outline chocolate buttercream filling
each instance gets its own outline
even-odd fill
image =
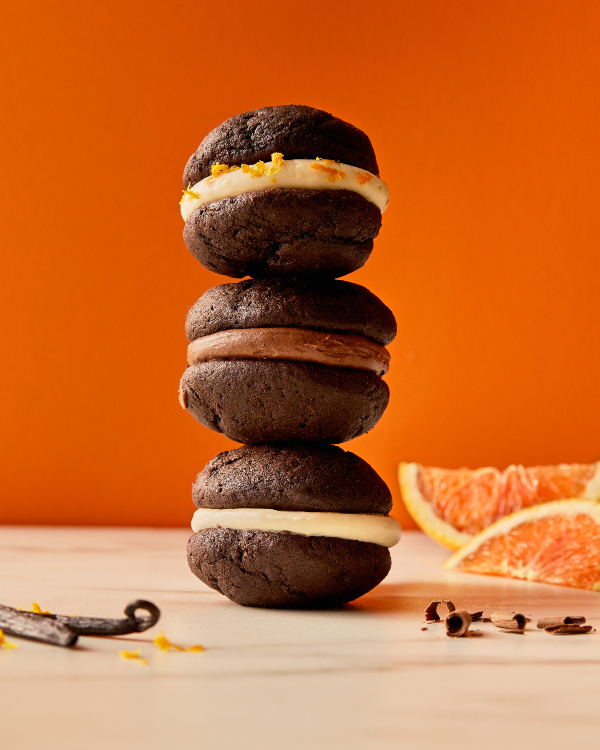
[[[252,328],[226,330],[195,339],[188,345],[187,360],[189,365],[213,359],[276,359],[308,362],[346,368],[370,371],[383,378],[389,368],[390,355],[387,349],[366,338],[359,336],[315,331],[301,328]]]

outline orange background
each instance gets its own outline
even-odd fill
[[[227,281],[203,269],[184,248],[178,205],[184,163],[207,132],[232,114],[266,105],[294,102],[325,108],[369,133],[393,198],[371,260],[349,279],[368,286],[394,310],[400,325],[389,380],[392,404],[374,432],[345,446],[371,462],[398,495],[395,471],[399,459],[450,467],[588,461],[600,458],[600,227],[600,2],[521,0],[418,0],[374,3],[312,0],[288,6],[278,1],[182,2],[61,0],[60,4],[22,1],[3,5],[0,95],[2,109],[0,206],[2,214],[0,367],[1,521],[9,523],[187,525],[191,518],[190,487],[195,475],[216,452],[233,447],[227,439],[199,426],[177,403],[177,386],[185,361],[184,318],[188,307],[211,285]]]

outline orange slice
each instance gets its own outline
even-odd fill
[[[475,537],[446,561],[445,567],[468,572],[508,577],[600,591],[600,504],[590,500],[580,499],[564,499],[526,508],[499,520]]]
[[[399,475],[402,497],[408,511],[420,527],[437,541],[451,549],[458,549],[467,543],[477,534],[499,519],[520,509],[563,498],[586,498],[600,501],[600,462],[592,464],[563,464],[555,466],[526,467],[513,465],[502,471],[491,467],[472,470],[464,468],[456,470],[426,467],[413,463],[400,464]]]

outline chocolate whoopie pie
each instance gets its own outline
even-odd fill
[[[180,205],[185,223],[184,240],[191,253],[209,270],[236,278],[245,277],[318,275],[331,278],[342,276],[362,266],[369,256],[381,225],[381,215],[389,200],[389,191],[378,175],[378,166],[371,143],[362,131],[324,111],[301,105],[285,105],[263,108],[234,116],[209,133],[188,161],[183,177],[185,191]]]
[[[188,365],[180,384],[180,403],[202,424],[238,442],[254,444],[301,442],[338,443],[350,440],[370,430],[383,414],[389,399],[389,390],[383,379],[388,367],[389,354],[385,348],[397,334],[394,315],[377,297],[362,286],[343,281],[250,279],[212,287],[193,306],[187,315]]]
[[[193,488],[193,499],[197,509],[192,524],[195,532],[188,542],[188,562],[192,572],[206,584],[239,604],[268,607],[304,607],[340,605],[361,596],[379,583],[388,573],[391,562],[388,547],[398,542],[400,531],[398,522],[388,516],[392,504],[389,489],[373,469],[359,457],[334,446],[246,446],[217,455],[198,476]]]

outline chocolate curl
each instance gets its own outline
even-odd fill
[[[554,617],[542,618],[537,621],[537,629],[546,629],[560,627],[564,625],[582,625],[586,622],[586,618],[583,616],[568,616],[564,617]]]
[[[467,632],[471,623],[471,615],[465,611],[453,611],[445,618],[446,632],[447,636],[452,637],[463,637]]]
[[[591,625],[579,626],[581,625],[564,625],[559,627],[549,628],[545,628],[546,632],[548,632],[553,635],[575,635],[589,633],[593,629]]]
[[[74,646],[79,636],[65,625],[48,616],[36,613],[20,611],[0,604],[0,628],[9,634],[64,647]]]
[[[449,600],[433,600],[427,607],[425,611],[425,621],[429,623],[442,621],[437,611],[438,606],[441,604],[445,605],[449,613],[453,613],[456,609],[455,605]]]
[[[498,628],[503,630],[522,633],[524,631],[527,621],[528,623],[530,619],[521,614],[516,614],[500,612],[495,612],[490,615],[490,621]]]

